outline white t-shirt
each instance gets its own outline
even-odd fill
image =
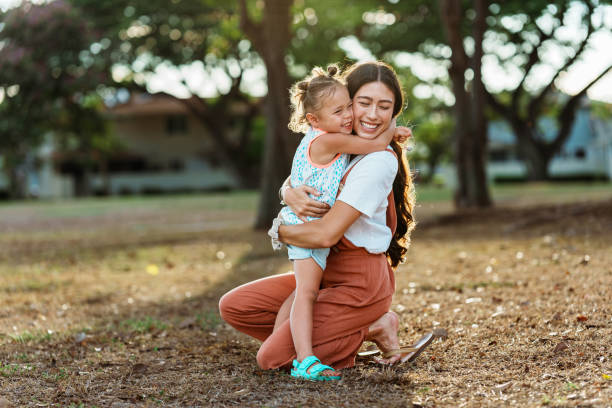
[[[363,214],[347,229],[344,236],[356,246],[363,247],[370,253],[383,253],[387,250],[392,238],[391,230],[386,224],[387,198],[392,189],[393,184],[398,168],[398,161],[392,153],[387,151],[380,151],[357,157],[353,160],[360,160],[353,166],[348,166],[347,171],[352,168],[337,199],[349,205]]]

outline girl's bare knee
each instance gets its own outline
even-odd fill
[[[296,300],[299,302],[307,302],[314,303],[317,297],[319,292],[319,288],[297,288],[296,293]]]

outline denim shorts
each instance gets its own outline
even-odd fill
[[[327,257],[328,257],[330,250],[329,248],[323,248],[311,249],[303,248],[291,245],[287,245],[289,258],[291,260],[297,260],[311,258],[325,271]]]

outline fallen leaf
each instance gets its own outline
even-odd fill
[[[602,374],[602,378],[605,380],[611,380],[612,378],[610,375],[606,374]]]
[[[512,386],[512,381],[508,381],[508,382],[497,385],[495,387],[498,391],[503,392]]]
[[[583,322],[588,320],[588,317],[584,315],[578,315],[576,319],[578,320],[576,321]]]
[[[74,341],[79,344],[83,344],[86,339],[87,339],[87,335],[83,332],[79,332],[81,333],[77,333],[74,337]]]
[[[193,327],[196,325],[197,321],[197,319],[193,317],[190,317],[185,319],[177,326],[181,329],[184,329],[189,327]]]
[[[147,367],[145,364],[139,363],[137,363],[132,367],[131,374],[143,374],[147,371]]]
[[[560,341],[555,347],[553,351],[554,353],[558,353],[566,350],[569,348],[568,344],[564,341]]]
[[[244,388],[244,389],[239,390],[235,392],[234,391],[234,395],[243,395],[249,393],[250,390],[248,388]]]
[[[433,330],[434,337],[444,339],[448,338],[448,333],[447,329],[443,328],[437,328]]]
[[[146,271],[147,273],[153,276],[155,276],[159,274],[159,268],[157,265],[153,264],[149,264],[148,266],[147,264]]]

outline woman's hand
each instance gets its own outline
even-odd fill
[[[320,194],[317,190],[309,186],[303,185],[295,188],[287,187],[283,187],[283,200],[300,219],[305,222],[307,217],[313,217],[320,218],[328,212],[330,208],[328,204],[312,199],[309,195],[319,196]]]

